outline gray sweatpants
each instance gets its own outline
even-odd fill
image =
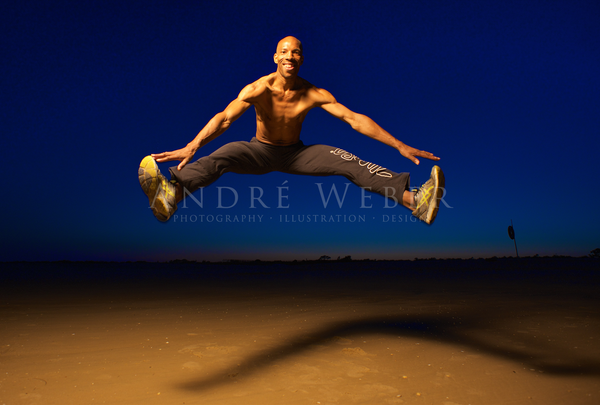
[[[340,149],[324,145],[305,145],[301,142],[288,146],[277,146],[264,143],[254,138],[249,142],[243,141],[228,143],[209,155],[188,164],[179,172],[175,166],[170,168],[172,179],[174,179],[191,193],[214,182],[223,174],[229,172],[244,174],[263,174],[275,171],[300,175],[321,176],[342,175],[358,186],[370,191],[401,201],[403,192],[409,188],[409,173],[396,173],[383,167],[362,160],[356,156]]]

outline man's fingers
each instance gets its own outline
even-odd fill
[[[173,152],[162,152],[164,153],[154,154],[150,155],[158,162],[165,162],[175,160],[179,160],[181,159],[176,156],[175,157]]]
[[[440,160],[440,158],[427,151],[420,150],[404,145],[404,148],[400,150],[401,154],[413,162],[414,164],[419,165],[420,163],[419,159],[417,159],[417,156],[432,160]]]
[[[440,160],[440,158],[436,156],[429,152],[425,151],[421,151],[416,155],[432,160]]]
[[[151,155],[155,160],[160,162],[161,160],[165,158],[166,154],[166,152],[162,152],[164,153],[152,154]]]
[[[177,170],[179,171],[182,170],[183,167],[189,162],[190,158],[186,158],[181,161],[181,163],[177,166]]]

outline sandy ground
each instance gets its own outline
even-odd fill
[[[29,265],[7,262],[0,267],[0,405],[29,404],[422,404],[463,405],[490,404],[600,404],[600,307],[598,262],[552,261],[530,260],[471,261],[373,262],[238,265],[62,263]]]

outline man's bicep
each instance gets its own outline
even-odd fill
[[[354,118],[356,114],[352,111],[343,105],[334,101],[333,103],[329,103],[321,105],[322,110],[323,109],[333,116],[340,119],[345,122],[350,124]]]
[[[230,122],[233,122],[239,118],[252,104],[244,101],[239,98],[237,98],[231,102],[224,111],[226,120]]]

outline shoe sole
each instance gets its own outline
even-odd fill
[[[139,166],[138,172],[139,182],[142,189],[149,199],[152,200],[156,194],[158,187],[159,182],[158,177],[159,170],[157,165],[154,159],[150,156],[146,156],[141,162]]]
[[[164,222],[169,219],[168,212],[168,208],[164,207],[157,195],[160,183],[159,177],[160,173],[158,166],[155,161],[151,156],[146,156],[140,163],[138,171],[138,176],[140,185],[143,191],[149,199],[149,203],[154,215],[161,221]]]
[[[432,169],[431,176],[434,181],[434,195],[429,204],[425,220],[424,220],[426,224],[431,225],[435,219],[437,215],[439,209],[439,205],[440,201],[443,196],[445,188],[445,178],[443,173],[440,167],[436,165]]]

